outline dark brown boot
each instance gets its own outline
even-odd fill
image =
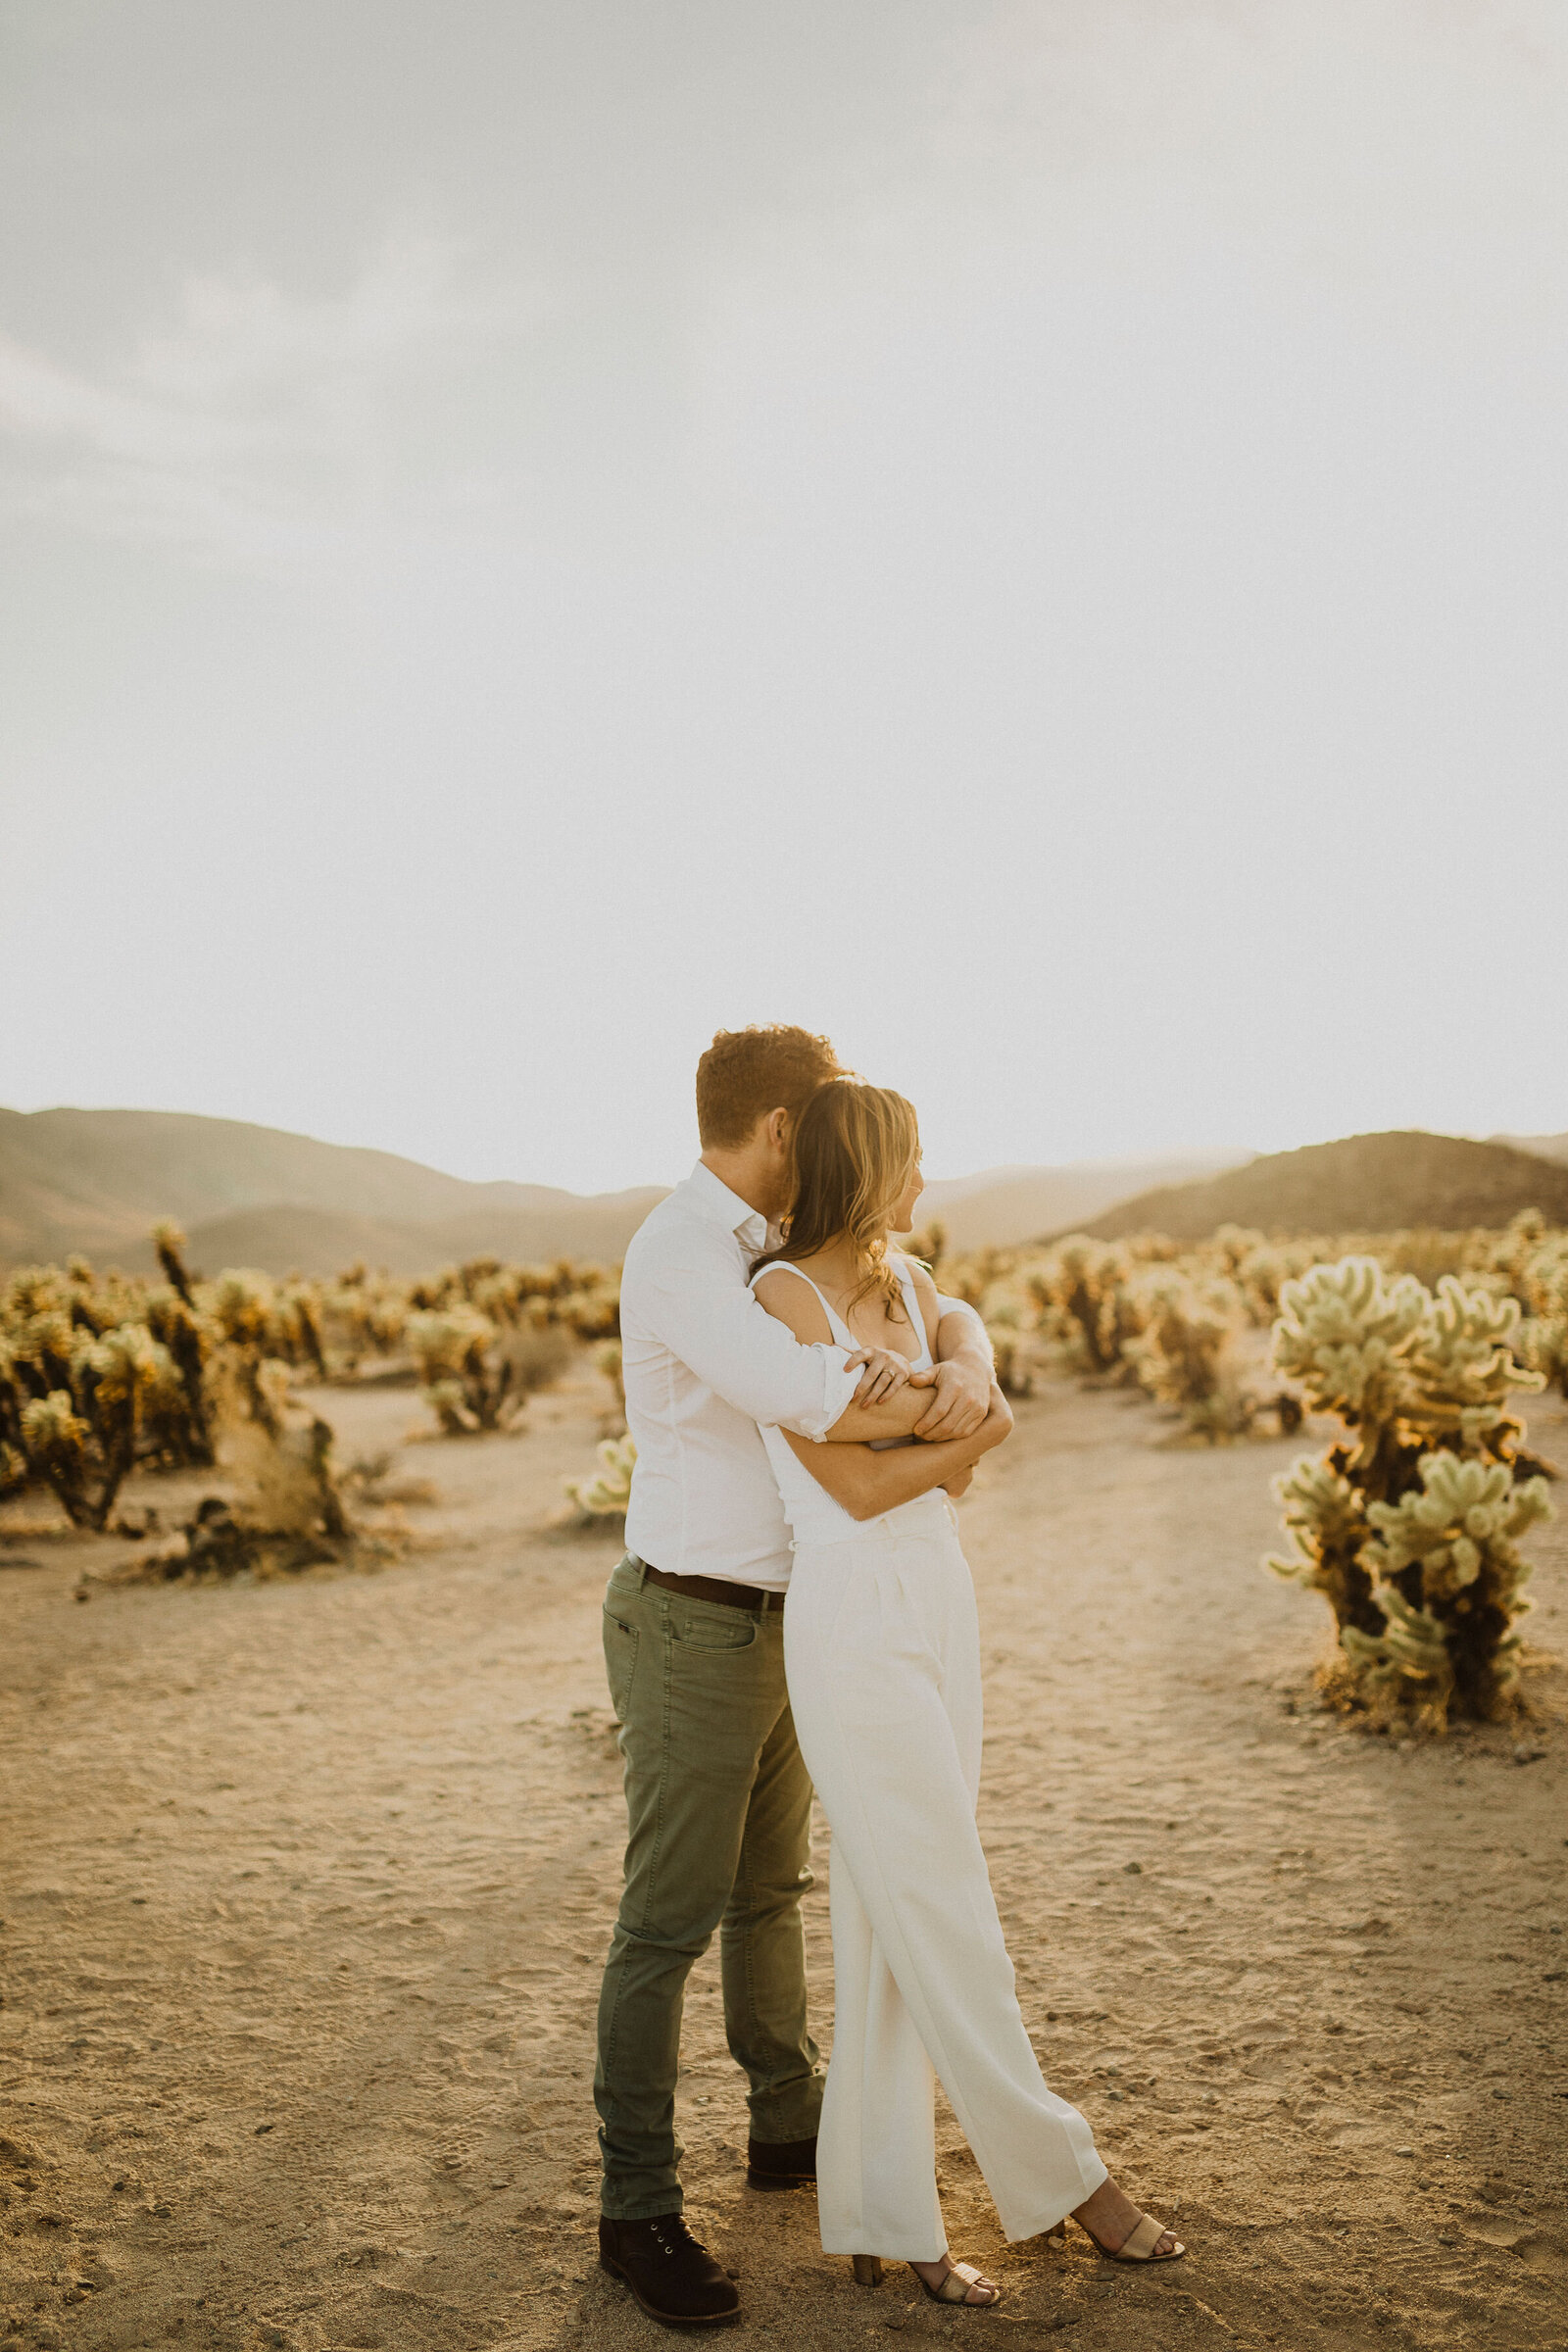
[[[761,2189],[786,2189],[816,2184],[816,2140],[814,2136],[790,2143],[770,2143],[750,2139],[748,2145],[748,2180],[752,2186]]]
[[[668,2327],[689,2327],[723,2324],[735,2318],[739,2310],[739,2291],[721,2267],[691,2234],[680,2214],[627,2221],[602,2217],[600,2223],[600,2267],[625,2282],[646,2314]]]

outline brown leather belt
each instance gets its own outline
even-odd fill
[[[770,1604],[782,1607],[785,1594],[729,1581],[700,1576],[681,1575],[663,1571],[645,1562],[642,1566],[645,1581],[694,1599],[752,1610],[766,1610]]]

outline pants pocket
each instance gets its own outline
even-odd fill
[[[716,1652],[738,1651],[754,1646],[758,1638],[758,1621],[748,1615],[726,1609],[711,1616],[694,1613],[673,1619],[671,1629],[674,1640],[687,1649]]]
[[[608,1680],[612,1708],[617,1720],[624,1722],[630,1698],[639,1646],[639,1632],[607,1607],[603,1616],[603,1637]]]

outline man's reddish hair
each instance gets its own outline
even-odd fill
[[[697,1065],[696,1096],[700,1138],[703,1148],[735,1149],[747,1143],[760,1119],[782,1106],[794,1122],[818,1088],[843,1073],[830,1040],[794,1026],[774,1024],[717,1033]]]

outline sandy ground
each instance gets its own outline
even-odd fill
[[[71,1599],[82,1557],[121,1556],[122,1544],[0,1542],[6,1869],[0,2023],[0,2343],[32,2346],[612,2351],[668,2341],[596,2267],[590,2032],[617,1882],[621,1811],[598,1645],[599,1594],[616,1544],[550,1531],[563,1472],[587,1463],[598,1399],[586,1387],[535,1402],[526,1436],[409,1447],[402,1464],[438,1484],[415,1549],[383,1572],[226,1588],[128,1590]],[[1308,1703],[1321,1604],[1257,1573],[1276,1521],[1267,1482],[1301,1441],[1178,1452],[1146,1403],[1057,1387],[1020,1408],[1018,1433],[961,1507],[988,1647],[989,1734],[983,1827],[1028,2019],[1053,2085],[1084,2106],[1115,2170],[1192,2241],[1189,2261],[1152,2276],[1099,2263],[1084,2241],[1004,2246],[974,2165],[944,2112],[942,2171],[953,2244],[1004,2279],[1008,2300],[994,2316],[942,2314],[917,2301],[906,2271],[872,2295],[818,2254],[809,2195],[759,2196],[743,2185],[744,2103],[722,2037],[713,1959],[691,1983],[681,2112],[692,2217],[744,2279],[747,2336],[759,2346],[828,2347],[951,2330],[1026,2349],[1066,2328],[1079,2347],[1568,2345],[1568,1681],[1554,1665],[1535,1671],[1527,1735],[1488,1731],[1413,1751],[1326,1721]],[[1537,1539],[1537,1648],[1568,1647],[1568,1517]],[[348,1451],[400,1441],[417,1407],[398,1392],[325,1398]],[[831,2028],[824,1876],[808,1908],[822,2038]],[[1534,1409],[1537,1442],[1568,1466],[1568,1410]]]

